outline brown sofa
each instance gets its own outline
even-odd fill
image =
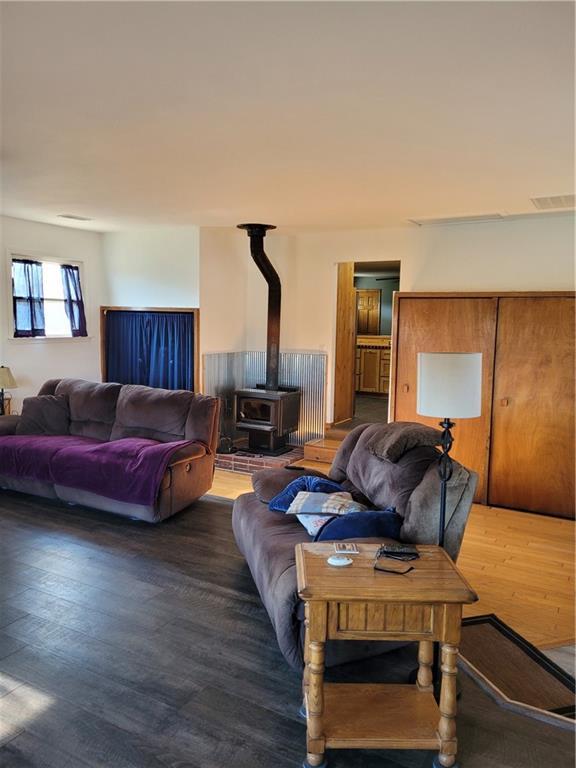
[[[218,435],[219,399],[184,391],[172,391],[135,385],[103,384],[74,379],[47,380],[36,398],[26,398],[22,416],[0,416],[0,474],[0,488],[11,490],[82,505],[150,522],[158,522],[182,510],[208,491],[212,484]],[[41,466],[44,460],[39,449],[58,439],[62,445],[75,437],[81,450],[73,457],[82,474],[82,452],[106,443],[114,449],[114,461],[121,461],[122,445],[139,441],[163,450],[164,459],[155,498],[148,503],[134,503],[129,499],[119,500],[130,486],[131,478],[127,477],[123,493],[110,495],[46,480],[47,469]],[[30,459],[38,448],[38,472]],[[25,458],[19,464],[11,455],[17,451]],[[168,444],[186,441],[172,450]],[[93,470],[86,460],[86,477]]]
[[[438,450],[430,444],[400,449],[392,462],[373,454],[374,441],[386,441],[391,437],[396,449],[406,443],[404,438],[422,429],[420,424],[386,424],[362,425],[351,431],[339,447],[328,477],[340,484],[354,496],[378,509],[394,506],[403,519],[401,539],[412,543],[428,544],[437,542],[439,514]],[[302,667],[303,611],[297,592],[294,548],[296,544],[312,541],[305,529],[293,516],[271,512],[267,503],[300,473],[322,475],[309,470],[271,469],[258,472],[253,475],[254,492],[240,496],[233,506],[233,528],[237,543],[246,560],[275,631],[280,649],[290,665],[299,671]],[[478,476],[454,461],[454,472],[448,485],[445,548],[452,558],[457,559]],[[329,641],[326,652],[326,665],[331,666],[398,648],[399,643],[368,643]]]

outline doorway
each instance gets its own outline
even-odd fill
[[[362,423],[388,422],[388,398],[390,386],[390,359],[392,343],[392,304],[394,292],[399,290],[400,272],[400,261],[386,262],[350,262],[338,265],[337,315],[334,400],[334,426],[346,432]]]

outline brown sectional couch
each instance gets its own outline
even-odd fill
[[[87,506],[151,522],[158,522],[182,510],[209,490],[213,479],[219,420],[219,399],[184,391],[172,391],[135,385],[105,384],[73,379],[56,379],[45,382],[37,398],[26,399],[22,417],[8,416],[0,417],[0,444],[9,449],[11,436],[46,435],[46,426],[42,407],[48,409],[49,401],[65,402],[68,414],[66,432],[56,431],[57,435],[68,434],[98,444],[130,438],[141,438],[166,443],[189,441],[186,445],[175,447],[162,477],[154,504],[140,504],[73,487],[34,478],[7,474],[0,463],[0,488],[12,490]]]

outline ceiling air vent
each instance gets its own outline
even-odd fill
[[[544,196],[531,198],[531,201],[535,207],[539,210],[570,209],[575,207],[576,203],[576,195],[572,194],[567,194],[565,195]]]
[[[435,218],[427,218],[409,219],[409,222],[420,226],[444,224],[455,224],[478,223],[488,222],[502,220],[504,217],[499,213],[488,213],[490,214],[469,215],[465,215],[449,217]]]
[[[70,214],[61,214],[57,217],[76,221],[80,221],[84,222],[88,221],[92,221],[92,219],[91,218],[78,215]]]

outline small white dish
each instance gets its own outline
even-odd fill
[[[349,566],[353,564],[352,558],[346,556],[340,555],[332,555],[327,558],[327,563],[332,566],[339,567],[345,567]]]

